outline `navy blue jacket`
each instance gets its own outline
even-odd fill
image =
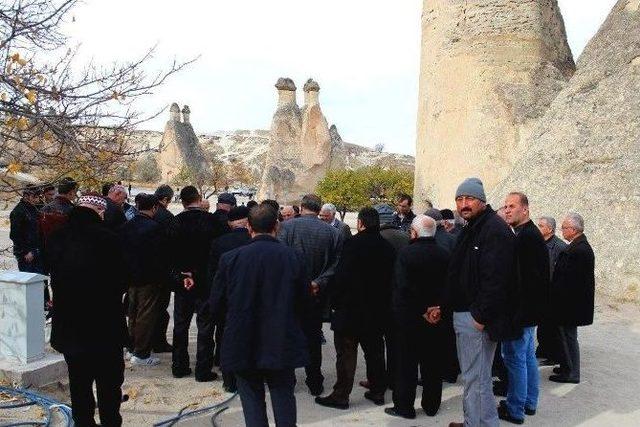
[[[213,313],[217,312],[226,306],[226,326],[224,332],[221,359],[221,370],[231,373],[261,369],[268,370],[292,369],[305,366],[309,363],[306,338],[303,333],[304,318],[309,302],[309,280],[306,276],[304,262],[296,251],[268,235],[255,236],[248,245],[233,250],[222,255],[214,281],[210,303]]]
[[[153,219],[139,212],[137,215],[123,225],[119,230],[122,240],[125,260],[129,270],[129,286],[138,287],[149,285],[164,286],[168,280],[168,244],[165,232],[160,224]]]

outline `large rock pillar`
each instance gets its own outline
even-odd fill
[[[415,198],[418,209],[422,209],[427,198],[439,207],[452,206],[456,187],[465,177],[479,176],[489,190],[509,172],[515,160],[524,148],[522,142],[533,120],[541,116],[574,71],[575,66],[567,43],[563,20],[556,0],[423,0],[421,63],[417,130]]]

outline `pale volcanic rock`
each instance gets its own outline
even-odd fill
[[[599,289],[616,297],[636,301],[640,300],[640,162],[640,14],[637,0],[619,0],[613,10],[596,35],[589,43],[577,63],[577,71],[566,88],[561,91],[546,113],[538,122],[525,142],[529,149],[517,162],[508,178],[497,186],[491,197],[495,202],[501,202],[507,192],[514,190],[524,191],[528,195],[534,215],[552,215],[560,221],[568,211],[578,212],[585,217],[586,234],[594,249],[596,257],[596,280]]]
[[[421,66],[417,130],[415,197],[419,211],[427,198],[437,205],[444,206],[452,204],[456,187],[467,176],[482,176],[486,188],[490,189],[508,174],[516,158],[527,148],[523,138],[529,132],[533,122],[541,116],[574,71],[574,63],[567,43],[563,20],[555,0],[423,0]]]
[[[183,168],[188,168],[192,177],[203,177],[207,175],[209,171],[209,165],[206,159],[205,154],[194,131],[192,126],[189,121],[190,111],[189,107],[185,105],[182,111],[182,115],[185,121],[181,121],[181,113],[178,105],[174,102],[170,108],[170,118],[166,125],[159,146],[159,164],[161,171],[162,182],[169,183],[178,175]]]

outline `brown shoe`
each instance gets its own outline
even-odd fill
[[[369,389],[370,389],[370,384],[368,380],[363,380],[359,382],[359,385],[364,388]]]
[[[449,425],[449,427],[463,427],[464,425],[463,423],[451,422]]]

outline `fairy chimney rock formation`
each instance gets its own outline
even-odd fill
[[[311,79],[303,86],[305,103],[301,110],[296,103],[296,86],[290,78],[280,78],[276,84],[278,92],[278,106],[273,118],[270,134],[270,144],[258,197],[276,199],[284,203],[299,200],[302,195],[314,191],[318,182],[326,173],[332,163],[332,141],[327,121],[322,112],[319,103],[319,84]]]
[[[209,164],[192,126],[189,121],[190,109],[186,104],[182,110],[183,121],[181,121],[181,112],[178,104],[173,103],[170,108],[170,118],[166,125],[160,144],[159,164],[161,171],[162,182],[167,183],[174,182],[177,176],[184,172],[188,175],[190,180],[195,184],[205,179],[209,172]]]
[[[563,20],[556,0],[523,1],[503,0],[423,0],[421,65],[417,130],[415,198],[418,209],[424,208],[425,198],[440,206],[452,206],[456,186],[467,176],[482,176],[487,190],[494,187],[511,169],[515,160],[526,147],[523,137],[528,133],[534,121],[542,115],[576,69],[566,38]]]
[[[495,202],[501,202],[508,191],[523,191],[528,195],[533,216],[552,215],[560,222],[567,212],[574,211],[582,214],[585,220],[585,233],[594,249],[596,260],[596,283],[599,290],[625,300],[640,301],[640,220],[637,214],[640,210],[640,15],[637,0],[619,0],[598,32],[586,47],[577,64],[577,71],[566,88],[562,90],[532,131],[524,145],[531,147],[516,163],[510,175],[496,187],[490,198]]]

